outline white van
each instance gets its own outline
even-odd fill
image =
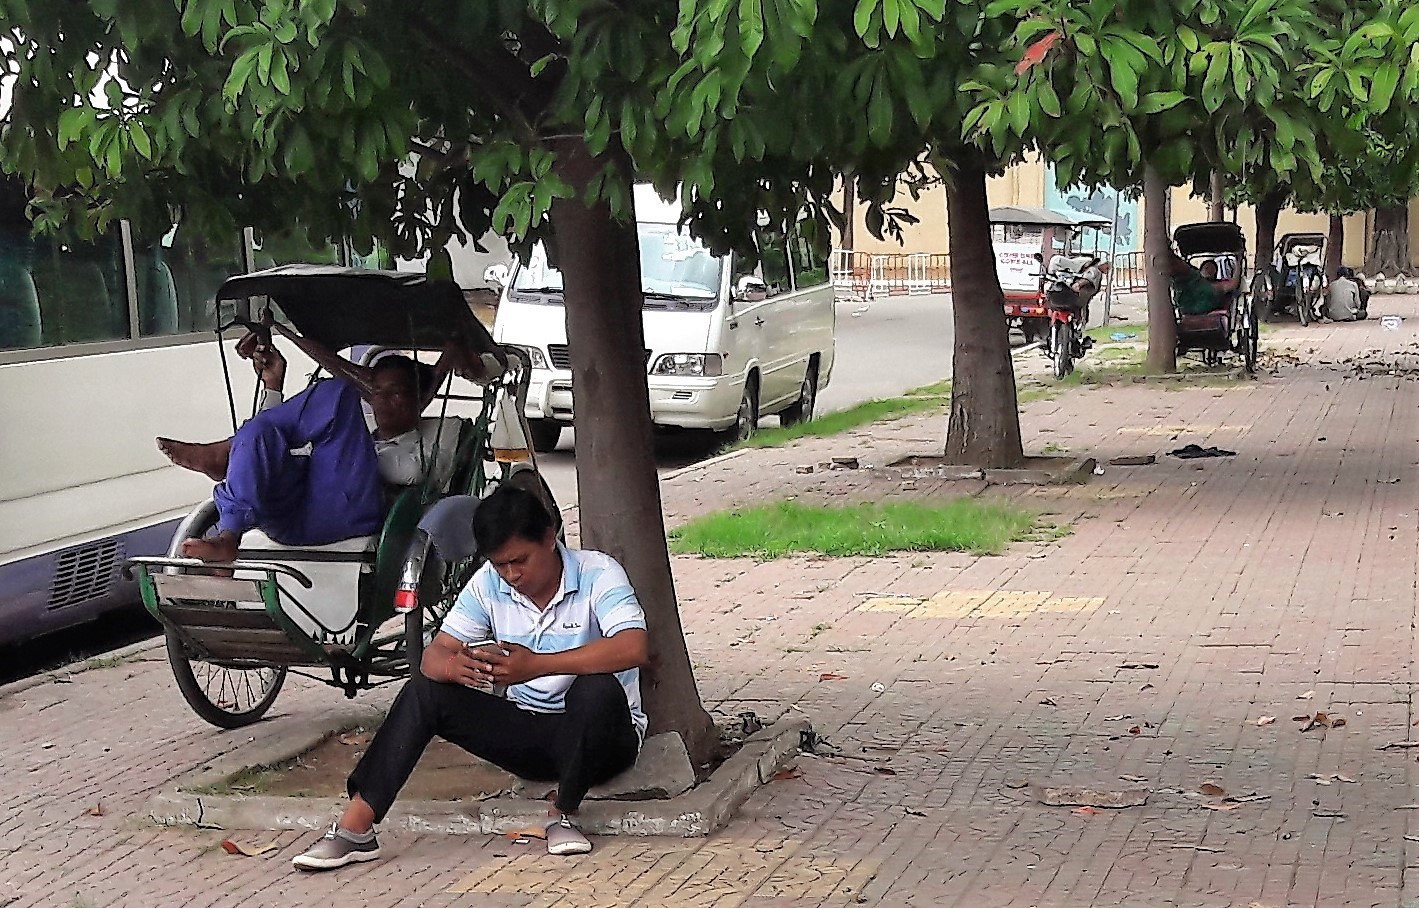
[[[758,231],[762,263],[747,268],[733,257],[716,258],[700,242],[678,228],[679,206],[664,202],[649,185],[637,185],[635,197],[640,247],[649,392],[653,421],[658,427],[715,430],[734,440],[753,434],[762,415],[777,414],[785,425],[810,419],[817,393],[830,382],[835,353],[835,311],[826,258],[814,254],[806,241]],[[528,348],[533,367],[526,411],[538,452],[555,449],[563,428],[573,423],[573,396],[561,274],[547,263],[545,250],[537,246],[524,267],[515,262],[510,273],[494,265],[489,277],[504,285],[493,331],[495,340]]]

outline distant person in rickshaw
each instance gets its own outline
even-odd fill
[[[1222,279],[1218,277],[1218,266],[1216,260],[1206,260],[1199,269],[1174,252],[1168,265],[1179,315],[1200,315],[1227,308],[1227,296],[1237,289],[1237,279]]]
[[[158,447],[176,465],[199,472],[217,482],[213,495],[218,517],[214,535],[183,542],[182,555],[212,562],[235,561],[243,533],[258,528],[282,546],[323,545],[380,531],[387,508],[381,480],[393,485],[413,485],[422,479],[425,455],[419,417],[451,370],[474,377],[479,367],[452,343],[432,368],[400,354],[385,355],[369,367],[352,363],[316,342],[266,319],[268,329],[282,334],[334,377],[318,382],[286,401],[283,395],[287,362],[266,333],[248,332],[237,344],[238,355],[251,361],[263,387],[259,411],[230,438],[205,444],[157,438]],[[360,400],[370,403],[375,425],[371,435]]]
[[[557,783],[543,826],[549,855],[583,855],[593,849],[575,820],[587,791],[629,769],[637,760],[648,723],[641,705],[640,668],[649,662],[645,614],[623,568],[609,555],[560,545],[549,510],[533,492],[502,484],[480,503],[472,518],[474,542],[487,559],[458,596],[416,671],[400,692],[366,751],[347,779],[348,805],[326,834],[292,861],[296,868],[309,871],[331,870],[381,857],[374,826],[383,820],[435,735],[523,779]]]
[[[1346,322],[1363,320],[1368,317],[1367,306],[1369,291],[1356,278],[1352,268],[1341,266],[1337,271],[1335,279],[1331,282],[1327,291],[1325,310],[1326,317],[1334,321]]]

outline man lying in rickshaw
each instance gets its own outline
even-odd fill
[[[260,330],[249,331],[237,344],[237,354],[251,361],[263,387],[259,412],[227,439],[205,444],[157,438],[158,447],[176,465],[199,472],[218,483],[212,495],[219,515],[214,536],[184,542],[182,555],[212,562],[230,562],[236,559],[242,534],[258,528],[279,544],[293,546],[323,545],[380,531],[387,508],[381,480],[392,485],[413,485],[422,479],[426,453],[419,418],[451,370],[476,381],[482,365],[451,342],[433,368],[400,354],[388,354],[366,367],[355,363],[269,319],[268,313]],[[286,360],[271,341],[271,331],[282,334],[334,377],[316,383],[288,400],[283,399]],[[367,426],[360,400],[370,403],[375,425],[372,433]]]
[[[1235,277],[1230,279],[1219,279],[1217,261],[1209,259],[1199,268],[1194,266],[1176,253],[1172,253],[1169,268],[1179,315],[1200,315],[1227,308],[1227,296],[1237,289],[1238,283]]]

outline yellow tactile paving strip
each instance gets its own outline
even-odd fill
[[[1079,613],[1097,610],[1105,601],[1103,597],[1063,597],[1044,591],[977,590],[973,591],[941,591],[928,598],[881,596],[868,599],[855,609],[860,612],[878,611],[903,613],[908,618],[1015,618],[1044,613]]]

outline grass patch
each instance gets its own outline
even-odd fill
[[[300,758],[296,757],[273,764],[247,767],[226,780],[209,786],[201,786],[191,790],[192,794],[227,796],[225,795],[259,793],[265,789],[284,772],[295,766]]]
[[[1092,338],[1097,342],[1109,341],[1114,333],[1136,334],[1136,338],[1129,338],[1128,343],[1146,343],[1148,339],[1148,328],[1147,324],[1123,323],[1116,325],[1102,326],[1086,330],[1086,335]]]
[[[810,505],[789,501],[706,515],[670,532],[671,551],[715,557],[754,557],[767,560],[795,553],[818,553],[830,556],[874,556],[899,551],[961,551],[976,554],[1000,554],[1010,542],[1027,538],[1037,530],[1035,514],[1013,506],[965,498],[938,505],[909,502],[847,506]]]
[[[865,402],[844,410],[833,412],[793,426],[762,429],[749,439],[734,445],[729,449],[775,447],[806,437],[825,437],[835,435],[868,424],[937,409],[949,401],[951,382],[943,381],[935,384],[911,390],[902,396]]]

